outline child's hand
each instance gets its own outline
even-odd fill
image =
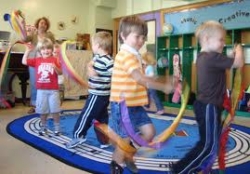
[[[171,76],[170,76],[168,77],[167,78],[165,84],[166,84],[164,89],[164,93],[167,94],[173,93],[175,91],[176,81],[175,83],[175,78]]]
[[[235,43],[234,48],[233,50],[234,56],[236,52],[242,52],[243,50],[242,46],[240,45],[242,44],[236,44]]]
[[[53,62],[52,67],[58,75],[61,75],[62,73],[62,69],[58,67],[57,67],[55,63],[54,64]]]
[[[34,45],[29,43],[25,45],[26,47],[26,52],[30,52],[34,49]]]
[[[54,69],[56,69],[56,66],[53,62],[52,67]]]

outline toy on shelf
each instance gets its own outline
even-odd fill
[[[173,77],[176,84],[177,82],[176,88],[174,94],[172,98],[172,102],[175,103],[179,103],[180,101],[182,87],[181,83],[182,79],[182,76],[180,66],[180,58],[178,54],[174,54],[173,59]]]

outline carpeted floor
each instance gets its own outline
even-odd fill
[[[83,170],[95,173],[109,173],[109,165],[111,158],[113,147],[111,146],[105,149],[100,149],[100,145],[96,139],[95,134],[93,129],[90,129],[88,133],[87,140],[84,144],[69,150],[65,148],[65,143],[71,140],[74,124],[79,113],[79,110],[67,110],[62,113],[61,118],[62,135],[58,137],[53,136],[52,132],[49,133],[50,136],[39,136],[38,131],[40,127],[40,120],[37,114],[26,116],[24,116],[13,121],[7,126],[8,133],[20,140],[67,164]],[[140,172],[144,174],[150,174],[165,173],[169,170],[168,166],[169,162],[176,161],[182,157],[189,149],[193,147],[198,138],[196,122],[188,117],[184,117],[181,123],[178,127],[175,135],[170,138],[162,149],[157,151],[148,151],[148,149],[142,148],[139,149],[135,159]],[[248,174],[250,166],[250,129],[246,127],[236,125],[232,125],[229,141],[227,145],[227,151],[226,162],[227,166],[226,173],[231,174],[235,173]],[[149,113],[155,125],[158,134],[168,127],[172,122],[176,115],[166,114],[163,116],[156,116],[155,114]],[[218,168],[217,160],[212,168],[216,171]],[[52,130],[53,121],[49,118],[49,126]],[[124,173],[130,173],[126,168]]]

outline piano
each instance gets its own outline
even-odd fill
[[[26,99],[27,85],[28,85],[27,80],[29,79],[29,75],[28,66],[22,64],[22,61],[23,53],[19,52],[12,52],[10,56],[9,65],[7,70],[8,72],[12,72],[13,74],[10,79],[8,83],[7,81],[8,85],[9,91],[13,91],[12,88],[12,81],[13,81],[15,76],[17,76],[20,81],[20,86],[22,98],[21,97],[21,101],[25,106],[26,104],[27,97]],[[5,53],[5,52],[0,52],[0,64],[1,66]]]

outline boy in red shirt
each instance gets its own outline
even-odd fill
[[[29,53],[33,50],[32,46],[27,46],[22,61],[23,64],[34,67],[35,68],[36,82],[37,94],[36,109],[36,113],[40,114],[41,122],[41,129],[38,134],[42,136],[47,133],[47,123],[46,125],[48,115],[51,114],[54,120],[54,133],[57,137],[60,133],[60,118],[59,114],[61,109],[60,108],[59,88],[58,81],[58,75],[62,74],[61,66],[57,58],[53,56],[53,44],[50,39],[44,38],[41,42],[38,47],[42,57],[38,57],[30,59],[28,57]]]

